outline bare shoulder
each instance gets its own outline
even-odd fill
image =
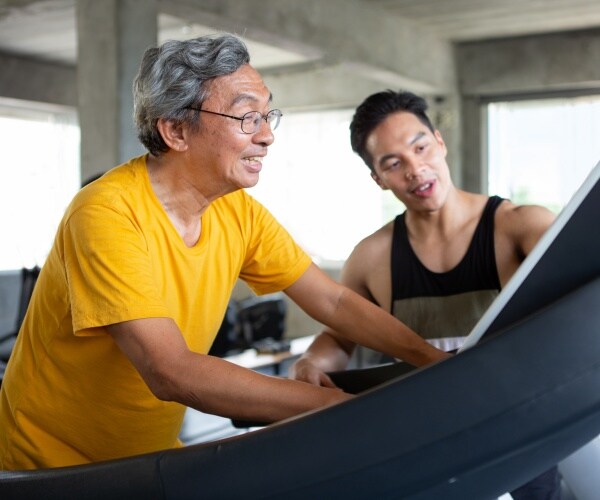
[[[349,259],[359,258],[366,256],[381,256],[381,254],[390,251],[393,232],[393,221],[383,226],[373,233],[360,241],[355,247]]]
[[[372,300],[377,295],[388,287],[390,268],[391,246],[393,231],[393,222],[390,222],[362,240],[357,244],[346,261],[342,270],[341,282],[358,293]]]
[[[498,207],[495,218],[495,222],[496,232],[499,237],[512,241],[526,256],[556,218],[555,214],[547,208],[537,205],[517,205],[507,200]]]
[[[527,232],[533,229],[540,229],[545,230],[555,219],[555,214],[548,209],[539,205],[518,205],[506,200],[497,208],[496,224],[501,226],[506,230],[510,232]]]

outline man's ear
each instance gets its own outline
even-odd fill
[[[379,177],[374,171],[371,171],[371,176],[372,178],[382,190],[385,190],[389,189],[383,182]]]
[[[184,132],[183,124],[170,120],[169,120],[160,117],[157,123],[157,128],[167,146],[173,150],[181,152],[187,150],[188,146]]]

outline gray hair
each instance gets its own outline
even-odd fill
[[[183,41],[169,40],[159,47],[153,47],[146,50],[133,85],[134,101],[134,117],[139,139],[153,156],[169,150],[157,128],[157,123],[160,118],[181,123],[188,122],[194,127],[198,127],[199,113],[186,109],[191,106],[200,107],[202,103],[208,97],[207,82],[216,77],[233,73],[243,65],[249,63],[250,57],[246,46],[240,39],[232,35],[224,35],[216,37],[205,36]]]

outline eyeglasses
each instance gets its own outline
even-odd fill
[[[238,120],[241,122],[241,131],[247,134],[255,134],[260,128],[261,124],[261,120],[263,120],[270,125],[271,130],[275,130],[278,126],[283,113],[278,109],[274,109],[270,111],[265,115],[257,111],[251,111],[246,113],[242,116],[238,117],[216,112],[206,110],[194,107],[189,107],[185,109],[191,109],[199,112],[203,112]]]

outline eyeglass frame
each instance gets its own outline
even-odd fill
[[[273,109],[264,115],[258,111],[250,111],[246,113],[241,117],[234,116],[222,113],[207,110],[200,108],[190,106],[185,108],[199,112],[203,112],[233,119],[240,121],[240,125],[241,129],[244,134],[255,134],[260,128],[260,121],[256,122],[255,130],[248,132],[243,129],[243,124],[247,116],[253,114],[258,113],[260,116],[260,120],[264,120],[270,127],[269,116],[273,116],[272,120],[276,119],[275,126],[270,129],[275,130],[278,126],[283,114],[280,109]]]

